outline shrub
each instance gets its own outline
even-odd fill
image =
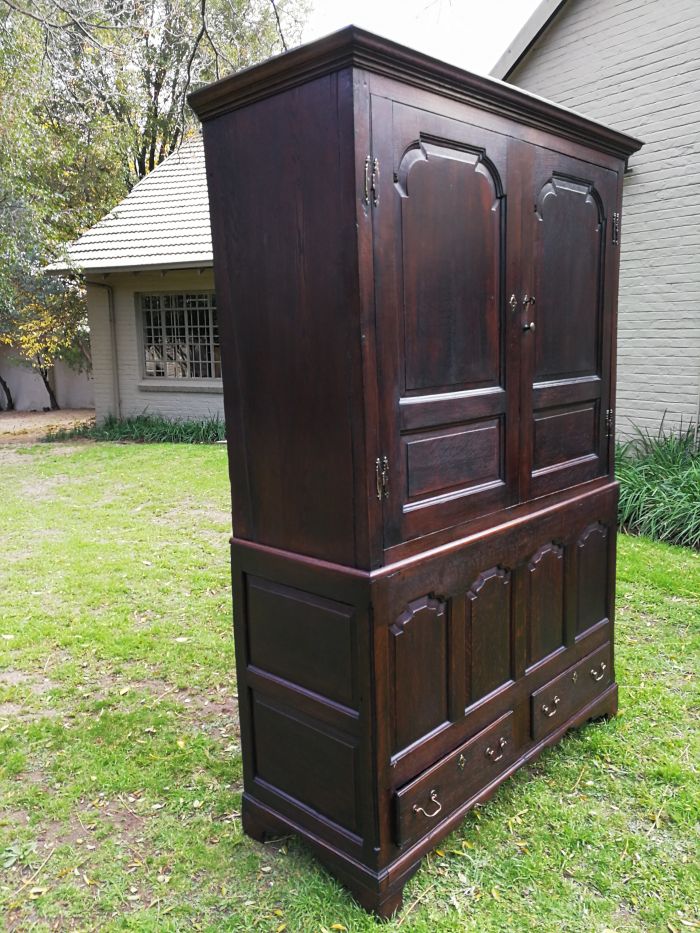
[[[693,426],[672,431],[665,430],[663,424],[656,435],[638,430],[634,439],[617,447],[617,477],[620,483],[619,524],[624,531],[695,548],[700,548],[700,436]]]
[[[78,438],[86,438],[103,441],[126,441],[146,443],[187,443],[210,444],[225,440],[225,424],[220,418],[215,417],[199,420],[172,420],[154,415],[143,414],[138,416],[119,419],[111,416],[99,425],[89,424],[72,429],[56,431],[47,436],[46,441],[64,440]]]

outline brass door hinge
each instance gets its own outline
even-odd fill
[[[613,212],[612,217],[612,245],[619,245],[620,229],[620,212]]]
[[[368,207],[371,201],[374,207],[377,207],[379,202],[379,162],[378,158],[373,158],[368,154],[365,159],[364,168],[364,180],[363,201]]]
[[[385,455],[384,457],[377,457],[375,463],[376,484],[377,500],[388,499],[389,495],[389,463],[388,459]]]
[[[612,436],[613,429],[614,409],[607,409],[606,412],[605,423],[606,431],[606,435],[608,438]]]

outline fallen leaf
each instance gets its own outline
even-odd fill
[[[331,930],[340,931],[347,931],[347,928],[343,925],[339,923],[338,923],[331,925]]]
[[[129,692],[130,688],[128,686],[123,688],[119,691],[119,696],[124,696]]]

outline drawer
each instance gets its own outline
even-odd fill
[[[606,689],[612,682],[611,643],[607,643],[590,654],[536,691],[531,694],[531,710],[532,738],[537,740],[542,738],[562,724]]]
[[[486,786],[516,759],[513,726],[513,714],[510,710],[492,724],[396,792],[394,796],[395,818],[395,837],[398,845],[403,846],[427,834],[449,814]]]

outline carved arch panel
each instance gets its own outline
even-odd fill
[[[405,393],[476,388],[502,385],[501,269],[503,246],[503,189],[497,170],[481,149],[449,141],[421,137],[406,150],[399,164],[395,186],[401,198],[403,264],[404,338],[404,389]]]
[[[576,544],[576,565],[577,593],[576,618],[576,636],[581,635],[601,621],[609,617],[608,598],[609,552],[609,530],[606,525],[597,522],[588,526],[579,537]]]
[[[527,663],[529,668],[563,646],[565,642],[564,589],[565,564],[563,547],[555,542],[547,542],[527,562],[527,623],[528,644]]]
[[[512,679],[513,674],[512,593],[511,572],[497,565],[481,573],[472,584],[467,594],[466,607],[467,612],[466,645],[467,662],[466,667],[466,694],[468,704],[475,703]]]
[[[554,173],[540,191],[535,205],[536,297],[536,342],[535,381],[601,374],[601,336],[604,268],[603,264],[605,219],[602,201],[594,185],[590,182]]]
[[[424,596],[410,603],[389,630],[391,646],[393,692],[394,752],[402,750],[439,726],[448,719],[448,611],[446,603],[430,596]]]

